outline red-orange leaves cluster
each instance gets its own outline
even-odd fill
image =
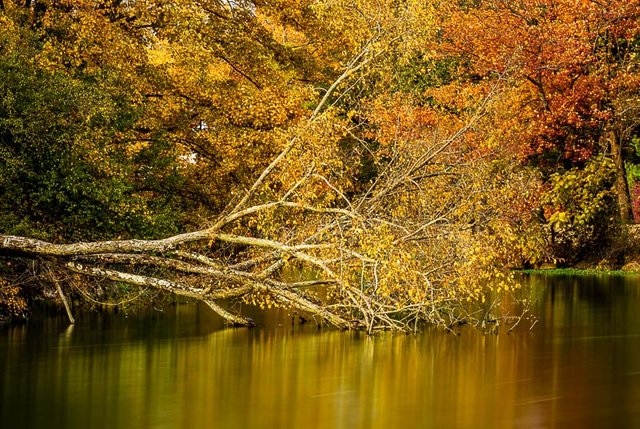
[[[640,1],[608,0],[604,2],[581,0],[524,0],[517,2],[505,0],[488,0],[475,7],[450,7],[442,24],[450,52],[466,57],[470,68],[478,79],[509,79],[511,86],[511,97],[504,123],[496,125],[505,129],[522,158],[550,155],[549,159],[564,159],[574,162],[583,162],[600,149],[598,144],[604,130],[613,127],[623,114],[615,105],[620,94],[636,91],[627,71],[638,61],[633,52],[637,51],[637,39],[640,34]]]
[[[366,135],[370,138],[374,138],[382,147],[382,156],[388,156],[389,149],[399,142],[406,142],[419,140],[432,134],[438,123],[438,116],[434,110],[428,106],[419,106],[405,94],[399,93],[393,93],[383,95],[368,102],[365,108],[366,120],[371,126]]]

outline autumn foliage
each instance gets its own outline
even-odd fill
[[[204,300],[234,324],[243,322],[215,302],[225,297],[257,305],[296,308],[342,327],[409,330],[425,322],[450,327],[457,323],[499,320],[501,301],[517,287],[509,268],[567,259],[567,252],[582,252],[609,236],[597,223],[624,221],[631,207],[625,165],[635,161],[628,149],[638,131],[638,93],[639,5],[637,1],[540,0],[459,2],[381,1],[117,1],[81,0],[14,2],[0,1],[0,150],[0,232],[5,239],[0,256],[36,258],[50,270],[54,254],[62,285],[87,284],[80,294],[97,294],[89,278],[151,286]],[[24,241],[9,236],[28,236],[46,241]]]

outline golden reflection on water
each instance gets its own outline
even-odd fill
[[[536,309],[542,319],[537,329],[509,335],[486,335],[467,329],[457,336],[434,330],[417,335],[383,335],[371,337],[356,333],[316,329],[313,325],[291,326],[282,314],[267,315],[258,329],[220,329],[217,321],[203,308],[192,305],[178,306],[172,314],[116,319],[112,315],[97,317],[70,329],[57,319],[34,333],[32,327],[17,327],[0,334],[0,427],[105,428],[375,428],[404,427],[437,428],[541,428],[640,427],[640,317],[635,309],[640,308],[639,284],[628,279],[624,285],[567,280],[562,284],[548,284]]]

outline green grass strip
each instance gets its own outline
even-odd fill
[[[634,276],[640,275],[640,272],[604,269],[588,269],[566,268],[557,268],[553,269],[532,269],[514,270],[515,273],[542,275],[561,276]]]

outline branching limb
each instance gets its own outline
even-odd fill
[[[248,327],[255,326],[255,323],[251,319],[247,319],[234,314],[230,312],[211,300],[204,300],[205,303],[215,312],[222,317],[228,322],[235,326],[243,326]]]

